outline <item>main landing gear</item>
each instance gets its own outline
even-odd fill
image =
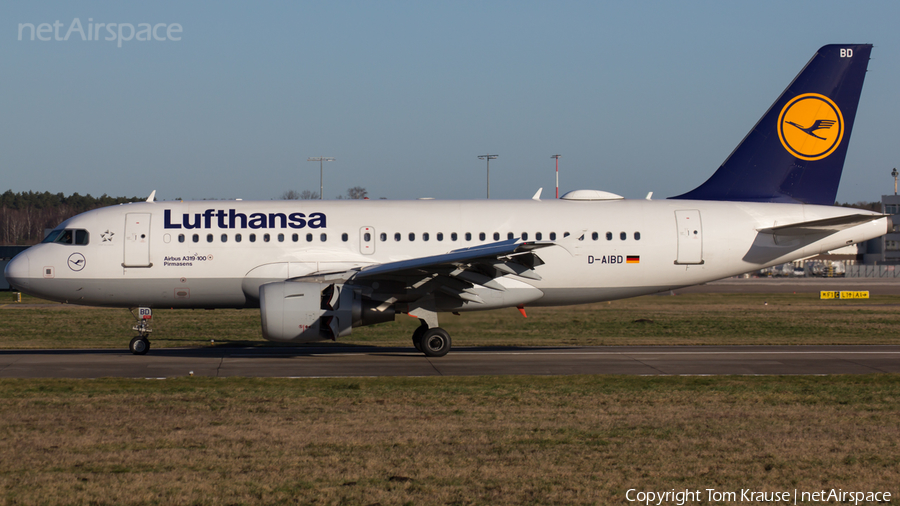
[[[451,345],[451,339],[449,333],[445,330],[439,327],[429,328],[428,324],[422,321],[421,325],[417,328],[412,337],[413,343],[417,350],[422,352],[429,357],[440,357],[444,356],[450,351]]]
[[[149,334],[153,331],[150,327],[151,312],[150,308],[138,308],[138,314],[135,314],[134,309],[130,310],[132,314],[138,322],[131,328],[139,333],[134,337],[129,344],[129,348],[132,353],[136,355],[146,355],[150,348]]]

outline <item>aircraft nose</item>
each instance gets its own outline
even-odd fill
[[[30,276],[30,262],[27,251],[24,251],[15,256],[6,266],[4,271],[4,275],[8,283],[15,288],[20,289],[28,285],[28,280]]]

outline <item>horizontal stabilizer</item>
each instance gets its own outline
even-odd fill
[[[857,214],[817,220],[792,224],[773,227],[757,230],[762,233],[769,233],[778,236],[792,237],[812,235],[828,235],[861,224],[886,217],[882,215]]]

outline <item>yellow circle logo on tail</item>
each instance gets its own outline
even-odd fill
[[[841,111],[833,101],[820,94],[810,93],[797,96],[788,102],[780,113],[777,127],[779,138],[785,149],[797,158],[813,161],[822,159],[833,153],[840,143],[844,133],[844,124]]]

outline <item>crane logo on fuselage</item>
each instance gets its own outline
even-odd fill
[[[269,229],[282,228],[301,229],[306,227],[315,229],[326,228],[326,215],[322,213],[312,213],[308,215],[299,212],[289,213],[251,213],[247,214],[238,212],[234,209],[207,209],[202,213],[183,213],[180,222],[176,221],[173,222],[172,211],[167,208],[164,212],[164,228],[169,229],[208,229],[216,227],[220,229]]]
[[[68,258],[67,264],[71,270],[76,271],[80,271],[84,268],[86,264],[86,260],[84,256],[80,253],[75,252],[71,254]]]
[[[813,161],[822,159],[833,153],[840,144],[844,133],[844,123],[841,111],[831,99],[817,93],[806,93],[793,98],[784,106],[779,116],[777,127],[779,138],[784,148],[794,156],[804,160]]]

